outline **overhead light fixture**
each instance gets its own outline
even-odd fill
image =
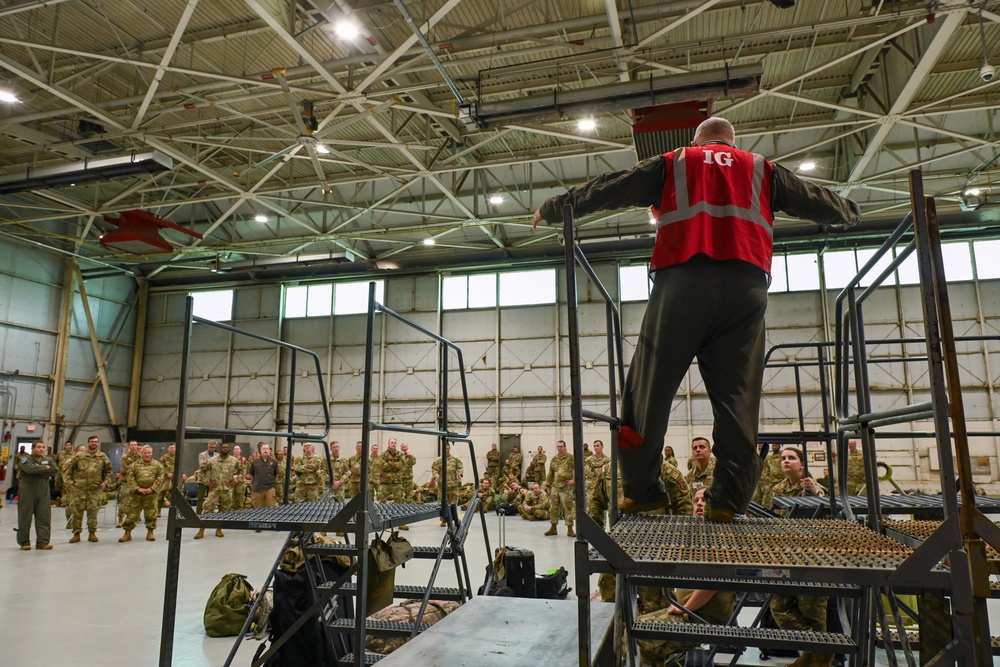
[[[816,162],[809,160],[801,162],[799,166],[799,171],[805,172],[812,171],[816,168]]]
[[[434,246],[436,242],[434,238],[428,237],[423,240],[423,245],[428,246]]]
[[[694,99],[708,99],[719,96],[733,97],[759,91],[764,66],[758,63],[679,74],[664,75],[642,80],[591,86],[581,89],[548,91],[519,98],[460,105],[458,118],[468,127],[484,128],[530,120],[563,119],[579,115],[590,115],[665,104]]]
[[[0,102],[11,103],[16,103],[21,102],[14,93],[8,90],[0,89]]]
[[[498,194],[490,195],[488,202],[492,205],[499,205],[503,203],[504,199],[502,195]]]
[[[980,195],[982,191],[978,188],[974,187],[966,190],[964,194],[968,196],[976,197]]]
[[[359,34],[359,29],[354,23],[348,20],[341,20],[336,23],[334,27],[335,34],[342,39],[348,40],[352,40],[357,38]]]
[[[590,132],[595,130],[597,126],[596,120],[591,117],[587,117],[578,120],[577,126],[580,131],[585,132]]]
[[[649,221],[651,225],[657,225],[657,220],[654,214],[650,211],[649,214]]]
[[[324,154],[329,154],[330,150],[323,144],[319,143],[316,144],[316,149],[317,153]]]
[[[153,152],[96,160],[86,160],[58,167],[39,169],[26,168],[23,172],[0,178],[0,194],[8,194],[36,190],[48,189],[141,174],[152,174],[173,169],[173,160],[168,156],[158,151]]]
[[[267,223],[268,221],[268,217],[264,214],[257,214],[254,218],[255,222],[260,223]]]

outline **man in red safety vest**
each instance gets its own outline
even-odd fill
[[[728,522],[748,507],[761,469],[756,444],[763,370],[766,306],[772,254],[773,219],[775,211],[843,229],[860,223],[859,205],[822,187],[807,182],[761,156],[735,147],[735,132],[728,120],[712,117],[698,126],[691,146],[643,161],[629,170],[607,174],[544,202],[534,215],[533,227],[540,222],[561,223],[564,205],[572,204],[575,216],[635,206],[650,206],[658,223],[651,265],[653,285],[624,390],[619,442],[625,513],[662,508],[669,500],[659,475],[670,407],[692,360],[696,358],[714,413],[713,452],[717,459],[713,484],[708,493],[710,521]]]

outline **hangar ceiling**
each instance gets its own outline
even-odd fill
[[[908,203],[906,172],[918,164],[949,222],[973,227],[990,224],[997,144],[993,129],[998,79],[982,80],[983,64],[1000,65],[1000,1],[801,0],[785,10],[768,1],[554,0],[36,0],[0,1],[0,88],[20,101],[0,104],[0,181],[29,177],[32,171],[156,151],[170,159],[169,170],[0,195],[0,236],[83,257],[85,271],[127,270],[161,283],[217,279],[232,269],[324,274],[421,265],[454,266],[557,254],[560,235],[553,229],[531,232],[531,213],[545,198],[606,171],[635,163],[632,108],[651,105],[621,97],[636,84],[669,91],[665,100],[698,99],[735,124],[741,145],[797,171],[805,161],[816,164],[805,176],[860,201],[866,220],[899,219]],[[200,239],[168,229],[161,233],[178,251],[136,256],[102,246],[97,239],[112,227],[104,218],[138,208],[199,233]],[[645,210],[592,216],[582,222],[581,236],[627,252],[648,244],[649,218]],[[759,86],[740,87],[724,76],[756,67],[761,73]],[[483,128],[471,121],[491,105],[515,110]],[[801,225],[779,218],[775,238],[801,233]],[[592,101],[594,110],[562,104],[578,91]],[[552,98],[548,114],[526,113],[537,98]],[[359,31],[356,37],[341,37],[337,25],[346,19]],[[692,79],[706,83],[701,89],[676,89]],[[582,116],[597,121],[591,131],[578,127]]]

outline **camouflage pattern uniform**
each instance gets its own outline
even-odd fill
[[[492,485],[488,488],[484,488],[481,484],[477,491],[477,495],[480,499],[482,508],[484,512],[490,512],[494,510],[496,505],[496,497]]]
[[[403,478],[404,458],[401,452],[388,449],[379,455],[380,461],[378,498],[382,503],[403,503],[406,499],[403,487]]]
[[[695,647],[698,643],[684,643],[676,641],[649,639],[638,639],[641,665],[662,665],[669,667],[684,667],[687,650]],[[693,612],[711,624],[726,625],[733,611],[735,593],[719,590],[707,603]],[[661,608],[648,612],[639,616],[637,620],[646,621],[674,622],[683,623],[690,622],[687,614],[667,614],[669,606],[664,598]],[[672,597],[678,601],[682,606],[686,606],[694,591],[689,589],[674,589]]]
[[[78,536],[82,531],[82,522],[85,511],[87,516],[87,524],[89,532],[97,532],[98,512],[105,499],[105,490],[101,489],[101,484],[111,485],[113,481],[113,469],[110,459],[101,451],[92,454],[88,450],[75,455],[68,463],[64,475],[65,483],[73,487],[71,491],[73,504],[70,509],[73,533]]]
[[[414,469],[417,461],[415,456],[407,452],[403,454],[403,471],[402,482],[404,497],[403,502],[412,502],[414,487]]]
[[[546,520],[550,518],[549,507],[550,509],[550,500],[548,495],[542,489],[537,494],[532,491],[528,491],[524,496],[521,496],[521,502],[518,508],[518,513],[523,519],[531,521],[540,520]],[[528,507],[532,508],[530,510],[526,509]]]
[[[517,479],[521,483],[523,472],[523,453],[517,451],[510,454],[509,458]]]
[[[141,455],[137,453],[127,452],[122,457],[120,463],[120,476],[118,482],[118,498],[119,502],[118,513],[118,518],[119,524],[127,516],[132,498],[132,493],[133,489],[128,486],[128,471],[134,463],[141,461]]]
[[[55,480],[55,489],[59,491],[63,491],[63,475],[62,470],[68,462],[75,455],[72,447],[69,451],[61,450],[56,456],[56,462],[58,467],[58,471]],[[62,504],[66,505],[66,498],[62,498]]]
[[[755,492],[753,500],[767,509],[770,509],[773,503],[773,486],[785,478],[781,466],[781,455],[780,450],[777,452],[770,451],[764,460],[760,477]]]
[[[76,497],[79,493],[79,489],[68,489],[69,484],[66,480],[66,472],[75,455],[68,457],[60,464],[60,472],[63,482],[63,505],[65,509],[67,523],[66,528],[68,529],[72,527],[74,511],[78,508],[79,504]]]
[[[453,455],[449,455],[447,463],[447,490],[449,503],[459,503],[459,497],[460,483],[459,478],[463,473],[463,463]],[[442,495],[440,490],[443,485],[441,478],[442,460],[440,456],[432,463],[432,476],[437,478],[438,492],[438,500],[440,501]]]
[[[687,474],[686,479],[692,493],[702,486],[711,486],[714,475],[715,461],[713,457],[704,471],[699,471],[696,465],[689,463],[689,470]]]
[[[583,456],[585,461],[589,459],[594,455],[590,448],[588,443],[584,443]]]
[[[574,485],[569,483],[574,477],[574,456],[568,452],[564,454],[558,454],[553,457],[550,466],[546,486],[550,488],[550,521],[553,527],[557,525],[559,518],[563,517],[568,528],[572,528],[575,518],[575,496]]]
[[[692,494],[686,480],[679,470],[664,462],[660,472],[666,491],[670,498],[670,503],[661,510],[645,512],[647,514],[665,514],[691,516],[693,512]],[[587,514],[600,525],[604,525],[606,515],[610,508],[611,482],[610,466],[604,466],[595,482],[594,492],[587,505]],[[618,503],[620,506],[624,499],[622,488],[619,477],[618,496]]]
[[[370,456],[369,463],[369,497],[375,499],[378,489],[381,476],[381,460],[382,454],[374,456]]]
[[[287,462],[284,457],[280,452],[275,454],[275,459],[277,463],[277,471],[275,489],[275,497],[277,505],[283,504],[285,493],[285,475]]]
[[[300,456],[294,460],[292,470],[295,481],[295,491],[292,499],[293,503],[319,501],[324,493],[325,469],[324,460],[313,454]]]
[[[165,476],[174,473],[175,459],[175,454],[166,453],[158,460],[164,471],[164,479],[160,489],[157,495],[157,503],[158,509],[165,507],[170,498],[171,480]]]
[[[847,471],[847,477],[848,495],[859,495],[866,483],[863,453],[859,452],[851,452],[848,454]]]
[[[668,457],[664,457],[665,462],[669,463],[671,465],[676,468],[680,468],[677,460],[674,456],[670,456]]]
[[[601,470],[605,467],[610,464],[610,457],[604,454],[600,455],[593,454],[584,460],[584,470],[585,488],[587,503],[589,506],[589,500],[593,494],[597,478]]]
[[[351,498],[359,494],[361,483],[361,456],[356,454],[348,458],[347,462],[350,472],[350,476],[346,492],[346,497]]]
[[[245,509],[247,501],[247,486],[244,475],[248,466],[247,459],[241,456],[238,460],[240,465],[239,479],[233,491],[234,504],[232,509]]]
[[[237,476],[241,474],[241,464],[237,459],[230,455],[224,457],[220,455],[209,459],[199,468],[199,478],[209,489],[203,507],[203,514],[210,514],[217,509],[223,512],[233,509],[234,505],[234,489],[237,483]],[[210,487],[214,482],[215,488]]]
[[[785,595],[775,595],[770,604],[770,610],[776,622],[781,629],[826,632],[827,596]],[[808,494],[800,481],[793,484],[787,477],[773,487],[773,496],[787,496],[826,495],[821,486],[817,488],[818,494]],[[803,664],[809,664],[807,657],[818,658],[824,655],[811,652],[803,652],[800,659]]]
[[[525,482],[536,482],[542,485],[546,478],[545,465],[547,457],[544,452],[540,453],[536,452],[533,457],[529,465],[525,478]]]
[[[486,463],[485,474],[487,478],[489,478],[492,484],[496,485],[500,472],[500,451],[491,449],[486,453]]]
[[[335,482],[340,481],[341,485],[338,488],[332,489],[332,493],[335,498],[341,502],[345,502],[345,492],[348,487],[350,480],[350,466],[348,461],[338,455],[331,458],[331,465],[333,473],[333,478],[331,481],[331,489]]]
[[[502,467],[500,472],[500,476],[502,479],[509,480],[511,474],[514,476],[514,481],[517,481],[520,485],[521,479],[519,468],[514,465],[512,461]]]
[[[157,521],[156,516],[158,509],[159,491],[162,487],[165,480],[165,472],[162,464],[154,459],[147,463],[141,460],[131,465],[129,469],[127,484],[133,490],[123,527],[126,532],[131,531],[135,526],[141,511],[144,515],[146,529],[152,531],[156,529]],[[152,493],[145,495],[138,492],[139,488],[147,488],[152,489]]]

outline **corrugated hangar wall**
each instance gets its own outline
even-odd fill
[[[439,276],[433,275],[390,277],[386,276],[385,303],[390,308],[458,343],[463,348],[477,451],[482,462],[486,449],[503,434],[520,434],[523,451],[543,446],[551,457],[556,439],[570,437],[568,350],[565,315],[559,304],[438,312]],[[234,428],[270,428],[287,417],[290,359],[261,342],[200,326],[194,334],[188,424]],[[365,315],[283,319],[281,285],[244,285],[235,289],[233,325],[309,348],[319,353],[334,427],[330,436],[340,442],[344,457],[352,454],[360,433]],[[435,420],[438,358],[435,345],[394,320],[380,317],[376,324],[376,378],[372,395],[376,420],[429,427]],[[176,420],[182,320],[186,293],[163,291],[150,295],[138,427],[143,430],[173,430]],[[768,316],[768,344],[821,341],[832,337],[833,290],[771,294]],[[996,407],[1000,343],[960,343],[959,348],[970,430],[991,430],[998,427]],[[581,281],[582,376],[587,408],[606,411],[605,309],[596,291]],[[880,289],[866,306],[868,340],[923,336],[918,287],[906,286]],[[1000,334],[1000,280],[953,283],[951,293],[956,335]],[[691,437],[711,434],[712,411],[695,365],[671,407],[672,425],[668,438],[683,463]],[[916,363],[891,362],[872,367],[876,409],[927,400],[927,367]],[[761,429],[767,433],[799,430],[794,375],[785,368],[766,372]],[[931,481],[928,439],[885,439],[880,441],[880,458],[893,466],[895,479],[908,487]],[[296,425],[319,425],[322,413],[315,371],[300,358],[295,375]],[[971,440],[979,483],[998,479],[998,440],[991,437]],[[816,369],[804,369],[801,376],[807,430],[820,428],[819,381]],[[427,480],[435,444],[431,437],[396,436],[418,455],[417,480]],[[637,302],[622,304],[626,360],[630,360],[645,304]],[[871,357],[891,358],[923,355],[923,344],[872,346]],[[617,265],[596,267],[613,296],[617,293]],[[456,409],[461,392],[455,377],[449,395],[453,427],[462,421]],[[587,441],[608,436],[605,427],[590,424],[585,430]],[[774,356],[778,360],[809,358],[812,353],[791,349]],[[184,465],[190,469],[199,443],[186,454]],[[384,444],[391,434],[381,433],[372,440]],[[558,272],[558,294],[564,293],[563,274]],[[930,424],[919,423],[912,430],[930,430]]]

